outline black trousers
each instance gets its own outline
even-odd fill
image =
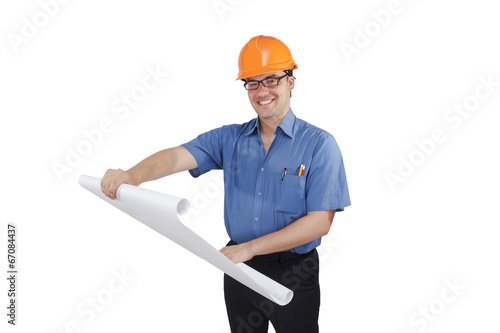
[[[292,290],[294,294],[292,301],[284,306],[278,305],[257,293],[224,273],[224,289],[226,308],[232,333],[267,333],[270,320],[277,333],[319,333],[318,322],[320,303],[319,272],[319,261],[316,249],[305,254],[296,254],[289,251],[257,256],[246,262],[246,264]],[[233,241],[229,241],[228,246],[237,244]]]

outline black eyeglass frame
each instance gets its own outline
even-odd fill
[[[257,90],[260,86],[261,83],[264,87],[268,87],[264,82],[264,81],[272,79],[276,79],[277,81],[276,85],[268,86],[270,87],[274,87],[279,85],[280,79],[281,81],[284,77],[289,76],[289,74],[287,71],[286,74],[280,77],[272,78],[268,78],[261,80],[254,80],[246,81],[244,78],[244,86],[246,90]],[[256,88],[252,89],[248,89],[247,84],[253,82],[257,82],[258,84]],[[291,76],[293,76],[292,74]]]

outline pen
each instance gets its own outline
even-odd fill
[[[302,164],[300,167],[299,173],[298,176],[303,176],[303,173],[305,169],[305,164]]]
[[[287,168],[284,168],[282,175],[282,182],[284,178],[284,176],[285,176],[287,172]]]

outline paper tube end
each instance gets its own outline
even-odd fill
[[[190,202],[186,199],[182,199],[178,202],[177,209],[177,213],[178,215],[182,215],[186,214],[189,210],[190,206]]]

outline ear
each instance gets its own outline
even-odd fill
[[[288,79],[289,91],[292,91],[294,89],[295,79],[293,76],[288,76]]]

